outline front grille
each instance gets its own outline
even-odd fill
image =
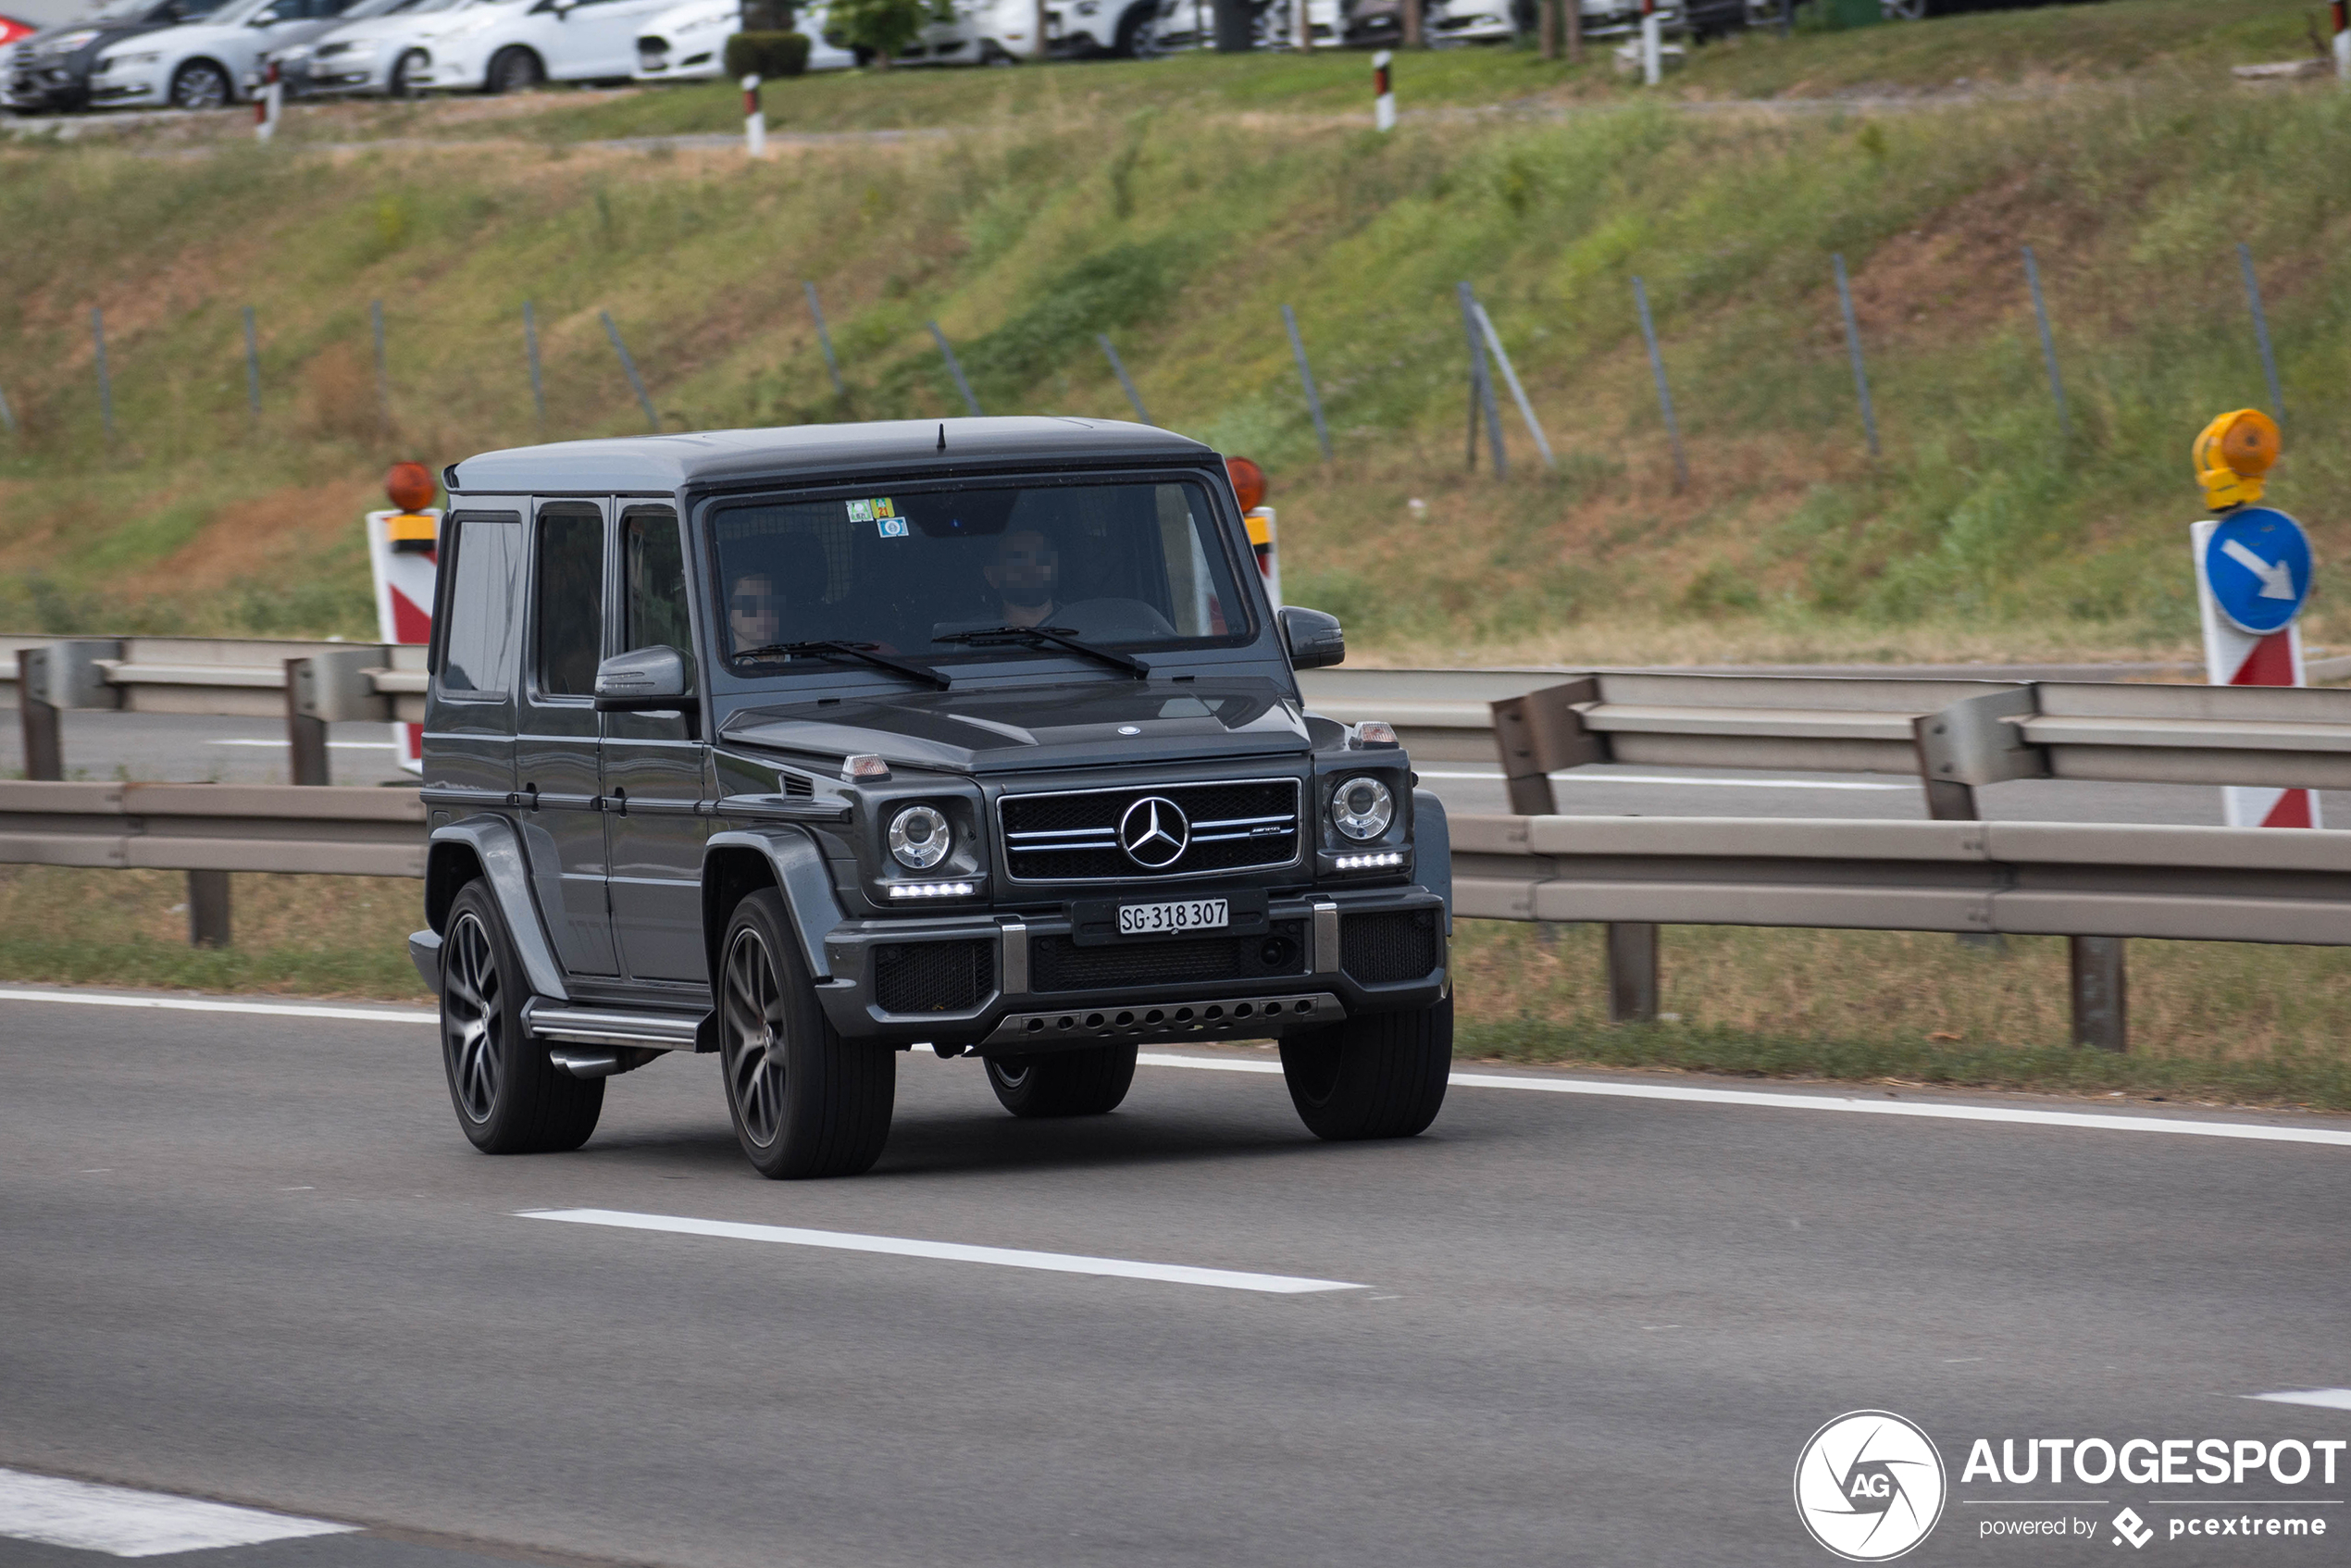
[[[967,1011],[976,1006],[993,985],[992,941],[974,940],[893,944],[875,950],[876,1002],[884,1012],[906,1014]]]
[[[1039,936],[1030,944],[1031,987],[1038,993],[1196,984],[1226,980],[1294,977],[1306,972],[1307,957],[1303,921],[1273,921],[1265,933],[1249,936],[1184,938],[1168,940],[1080,946],[1066,935]]]
[[[1284,778],[1220,783],[1154,786],[1004,797],[998,804],[1009,875],[1017,881],[1094,881],[1188,876],[1290,865],[1298,859],[1300,840],[1298,780]],[[1118,843],[1120,826],[1130,807],[1150,796],[1171,802],[1189,824],[1184,852],[1168,864],[1155,866],[1131,857]]]
[[[1437,912],[1428,909],[1343,915],[1341,921],[1341,963],[1346,974],[1361,984],[1383,984],[1422,978],[1439,966],[1440,945]]]

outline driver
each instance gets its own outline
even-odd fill
[[[1058,553],[1043,531],[1032,529],[1012,529],[1000,536],[983,576],[1001,602],[1002,623],[1009,626],[1034,627],[1047,624],[1056,607],[1055,599],[1058,579]]]
[[[782,597],[771,574],[762,569],[738,573],[729,590],[728,600],[728,620],[737,652],[773,645],[781,640]]]

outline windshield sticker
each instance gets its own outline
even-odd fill
[[[875,514],[872,500],[854,499],[847,501],[848,519],[852,522],[874,521]]]
[[[904,538],[909,536],[907,520],[902,517],[881,516],[877,519],[879,535],[883,538]]]
[[[852,522],[875,521],[881,538],[909,538],[908,522],[895,513],[893,501],[888,497],[853,499],[846,502],[849,520]]]

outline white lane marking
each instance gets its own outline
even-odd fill
[[[288,742],[281,739],[213,739],[206,743],[218,746],[265,747],[281,750],[286,748]],[[326,744],[334,749],[397,750],[397,742],[375,741],[330,740]]]
[[[354,1531],[359,1526],[0,1468],[0,1536],[128,1558],[147,1557]]]
[[[2344,1146],[2351,1146],[2351,1130],[2147,1116],[2132,1116],[1922,1101],[1706,1089],[1688,1087],[1457,1072],[1449,1078],[1452,1086],[1800,1110],[1846,1112],[1860,1114]],[[1205,1058],[1139,1053],[1138,1064],[1275,1074],[1282,1069],[1274,1063],[1216,1061]]]
[[[1810,780],[1771,778],[1721,778],[1628,774],[1593,774],[1565,772],[1549,775],[1554,783],[1611,783],[1671,785],[1713,788],[1761,788],[1859,791],[1917,790],[1920,785],[1853,780]],[[1421,778],[1504,782],[1500,772],[1453,772],[1416,769]]]
[[[2272,1402],[2313,1406],[2320,1408],[2351,1411],[2351,1388],[2319,1388],[2298,1391],[2284,1391],[2253,1395],[2244,1397]]]
[[[437,1023],[437,1014],[432,1013],[308,1004],[271,1004],[185,998],[161,998],[0,989],[0,1001],[36,1002],[130,1008],[337,1019],[374,1022]]]
[[[835,1250],[1184,1284],[1277,1294],[1298,1294],[1368,1288],[1350,1282],[907,1238],[596,1209],[519,1211],[517,1217],[750,1240]]]

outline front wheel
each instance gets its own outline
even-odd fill
[[[495,1154],[570,1151],[585,1143],[598,1123],[604,1089],[603,1078],[579,1079],[554,1065],[547,1049],[526,1032],[522,1013],[528,991],[504,922],[485,883],[477,879],[463,888],[451,905],[442,960],[441,1020],[446,1077],[460,1126],[476,1148]]]
[[[1350,1019],[1340,1024],[1284,1035],[1279,1049],[1286,1083],[1301,1121],[1320,1139],[1341,1141],[1416,1136],[1433,1122],[1446,1097],[1452,1051],[1452,1002],[1450,997],[1420,1011],[1372,1014]]]
[[[232,98],[232,89],[226,71],[212,61],[197,60],[184,65],[174,74],[168,97],[172,106],[185,110],[209,110],[225,106]]]
[[[404,99],[418,95],[420,81],[429,68],[429,58],[422,50],[409,50],[397,59],[388,80],[388,95],[396,99]]]
[[[1103,1114],[1121,1103],[1130,1089],[1138,1059],[1138,1047],[1129,1043],[1027,1056],[988,1058],[987,1071],[990,1086],[1002,1106],[1016,1116],[1030,1118]]]
[[[544,75],[540,60],[529,49],[515,46],[501,51],[492,60],[486,74],[485,87],[492,95],[529,91],[540,84]]]
[[[844,1176],[864,1172],[877,1161],[887,1139],[893,1106],[896,1052],[842,1039],[824,1014],[779,893],[765,888],[741,900],[725,935],[721,977],[722,1066],[728,1106],[743,1151],[759,1173],[775,1180]]]

